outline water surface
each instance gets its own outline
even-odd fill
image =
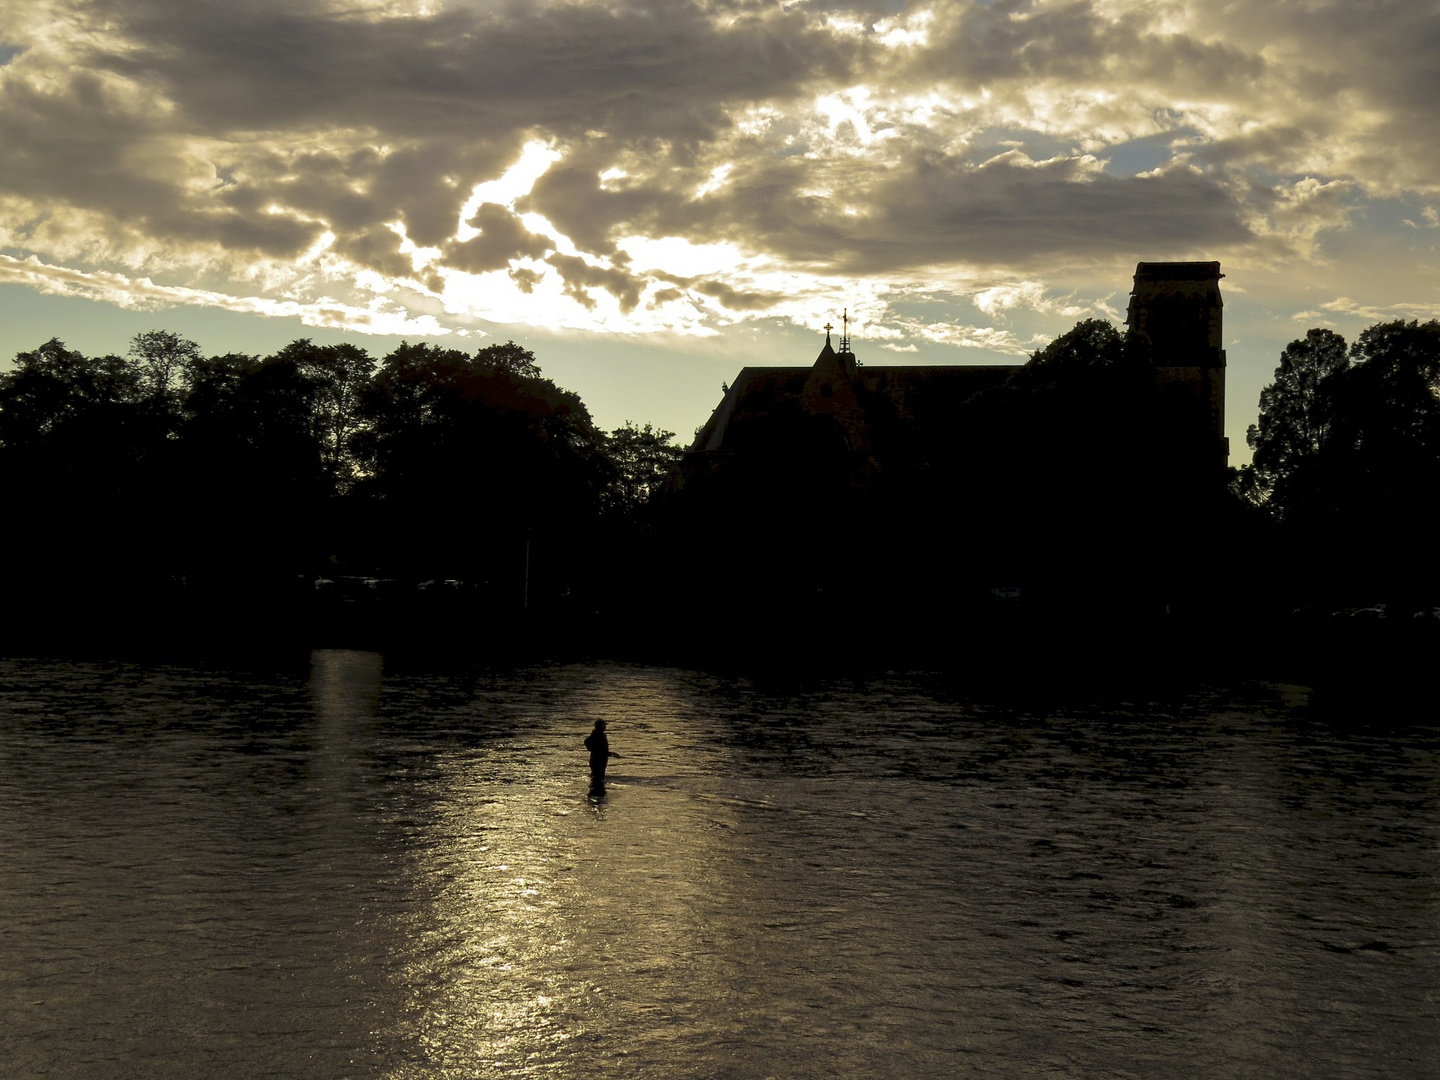
[[[35,1077],[415,1077],[1436,1076],[1440,1038],[1440,727],[1378,715],[1317,715],[1298,688],[1260,686],[1101,706],[1023,709],[971,702],[936,680],[906,675],[781,690],[674,669],[579,664],[500,673],[394,671],[375,653],[316,652],[307,670],[239,670],[0,660],[0,1075]],[[618,753],[605,802],[587,802],[584,734],[603,717]]]

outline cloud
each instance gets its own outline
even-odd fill
[[[907,336],[935,344],[949,345],[965,349],[978,349],[1010,356],[1026,356],[1029,351],[1011,330],[936,321],[923,322],[917,319],[900,317],[894,320]],[[882,343],[881,348],[890,347]]]
[[[1060,277],[1148,258],[1334,261],[1335,238],[1356,227],[1369,201],[1401,195],[1423,204],[1440,193],[1438,9],[1406,0],[1350,5],[1310,0],[1218,6],[1187,0],[919,0],[858,4],[729,0],[0,0],[0,238],[50,288],[76,267],[71,285],[132,303],[156,274],[175,281],[168,303],[283,305],[370,327],[380,318],[429,319],[442,331],[489,318],[612,332],[708,333],[742,319],[802,320],[864,287],[870,325],[897,349],[919,340],[1023,352],[1011,331],[925,323],[898,312],[916,290],[969,298],[1000,322],[1017,309],[1069,319],[1103,302],[1054,284]]]
[[[558,271],[565,284],[565,292],[586,308],[593,309],[597,303],[589,290],[597,289],[607,293],[617,301],[622,314],[627,314],[637,306],[645,286],[644,279],[616,267],[597,266],[580,257],[556,253],[545,261]]]
[[[1090,311],[1086,306],[1073,303],[1068,299],[1051,298],[1042,282],[1026,281],[998,285],[980,290],[971,298],[976,307],[985,314],[995,317],[1015,308],[1023,308],[1034,311],[1074,318],[1086,315]]]
[[[478,231],[476,235],[464,241],[455,240],[446,245],[443,264],[469,273],[478,273],[509,268],[513,262],[523,259],[541,259],[554,248],[553,242],[546,237],[530,232],[516,215],[505,207],[492,203],[483,203],[467,224]]]
[[[157,310],[184,305],[212,307],[241,313],[298,318],[306,326],[336,328],[381,335],[443,336],[453,332],[430,315],[414,315],[398,307],[375,302],[363,309],[324,298],[308,303],[155,284],[149,278],[131,278],[111,272],[87,272],[44,264],[34,257],[22,260],[0,253],[0,282],[24,285],[49,295],[78,297],[107,302],[129,310]]]
[[[1440,302],[1409,302],[1386,305],[1365,304],[1347,297],[1339,297],[1321,304],[1323,311],[1336,315],[1366,320],[1370,322],[1401,320],[1427,320],[1440,318]]]
[[[740,289],[721,281],[709,281],[701,280],[693,283],[692,288],[697,292],[716,300],[726,308],[734,312],[763,312],[774,307],[782,301],[783,296],[778,293],[755,289]]]
[[[1433,205],[1427,205],[1421,208],[1421,217],[1423,225],[1411,219],[1404,219],[1403,223],[1406,227],[1415,229],[1422,228],[1440,228],[1440,209]]]

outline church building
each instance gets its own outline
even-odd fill
[[[836,349],[827,325],[825,344],[811,367],[744,367],[689,448],[679,479],[716,472],[736,458],[794,449],[791,437],[803,431],[813,454],[817,441],[851,460],[854,479],[862,481],[886,467],[887,449],[923,447],[946,438],[958,407],[979,393],[1003,385],[1022,365],[956,365],[862,366],[852,350],[849,335],[844,331]],[[1224,360],[1219,262],[1138,263],[1127,315],[1127,347],[1141,350],[1153,373],[1155,387],[1184,407],[1213,442],[1214,456],[1223,467],[1229,454],[1224,431]]]
[[[798,619],[827,642],[828,627],[852,627],[889,639],[932,624],[979,627],[1003,610],[1051,625],[1082,617],[1091,628],[1102,614],[1119,625],[1201,608],[1220,594],[1230,573],[1223,418],[1225,369],[1218,262],[1141,263],[1136,268],[1125,333],[1097,319],[1082,323],[1023,365],[862,365],[843,325],[837,342],[828,326],[823,347],[810,366],[743,368],[667,482],[662,504],[668,561],[657,574],[675,596],[704,597],[694,624],[724,640],[743,640],[763,630],[796,640]]]

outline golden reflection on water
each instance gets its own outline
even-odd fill
[[[651,675],[618,682],[611,678],[531,713],[524,728],[493,743],[449,753],[440,760],[425,830],[405,856],[416,899],[405,929],[410,947],[399,973],[408,997],[399,1032],[384,1033],[383,1044],[407,1043],[411,1054],[389,1072],[395,1078],[539,1073],[622,1061],[634,1050],[625,1044],[625,1014],[682,1019],[708,996],[719,954],[706,924],[725,891],[714,888],[730,854],[714,843],[722,828],[698,828],[694,799],[671,784],[677,771],[694,772],[676,753],[692,739],[677,704]],[[600,718],[607,719],[616,752],[608,799],[590,803],[584,737]],[[704,816],[713,827],[713,806]]]

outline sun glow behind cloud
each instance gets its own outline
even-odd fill
[[[530,193],[535,183],[562,155],[550,145],[536,140],[525,145],[518,161],[507,169],[500,178],[475,185],[469,198],[461,209],[455,238],[461,241],[470,240],[481,231],[470,224],[470,220],[484,203],[495,203],[512,209],[519,198]]]

